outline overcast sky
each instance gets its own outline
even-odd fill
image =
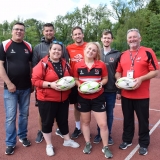
[[[2,0],[4,1],[1,0],[0,11],[0,23],[2,23],[6,20],[9,22],[11,22],[19,17],[21,20],[25,20],[31,18],[33,18],[39,21],[46,22],[53,22],[58,14],[63,16],[68,12],[72,12],[77,7],[82,8],[85,4],[89,4],[92,7],[96,7],[100,4],[106,4],[107,2],[107,0]]]

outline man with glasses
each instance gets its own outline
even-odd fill
[[[6,129],[6,149],[5,154],[10,155],[14,153],[14,149],[16,145],[17,141],[16,139],[18,134],[19,140],[23,145],[23,146],[27,147],[31,145],[30,141],[27,138],[27,133],[29,106],[30,102],[31,86],[31,69],[32,49],[31,44],[23,40],[25,32],[25,25],[22,23],[18,22],[13,25],[12,34],[12,38],[2,42],[0,45],[0,76],[4,82],[4,102],[6,117],[5,127]],[[16,121],[17,109],[19,109],[18,124],[18,131],[16,131]]]
[[[72,29],[72,38],[74,42],[74,43],[67,46],[67,48],[70,58],[70,62],[72,69],[73,69],[76,63],[81,61],[83,59],[84,55],[84,49],[87,43],[83,41],[84,36],[82,28],[78,26],[77,26]],[[76,126],[74,132],[72,133],[71,138],[78,138],[78,136],[82,133],[80,127],[80,112],[76,109],[77,105],[77,103],[78,91],[76,85],[74,88],[73,86],[71,93],[69,97],[70,103],[70,104],[74,104],[74,113]]]
[[[45,23],[47,24],[44,24],[43,29],[43,36],[41,40],[41,43],[37,44],[39,45],[36,45],[33,51],[32,66],[33,67],[35,67],[41,59],[45,57],[48,53],[51,42],[56,40],[54,36],[54,32],[55,33],[53,24],[49,23]],[[41,131],[42,129],[41,117],[40,116],[38,111],[39,128],[35,142],[38,143],[42,142],[43,138],[43,135]],[[67,60],[65,61],[69,62],[69,58],[68,54],[64,45],[62,45],[63,47],[63,53],[66,53],[62,56]],[[63,138],[63,136],[58,128],[57,127],[56,133],[55,131],[56,135],[58,135]],[[38,106],[38,103],[37,100],[35,106]],[[56,123],[55,124],[56,126]]]
[[[116,81],[115,77],[116,69],[118,63],[118,59],[119,59],[121,53],[118,51],[114,49],[111,49],[111,45],[113,41],[113,35],[111,31],[109,30],[104,30],[102,34],[101,41],[103,45],[101,57],[101,60],[106,64],[108,71],[108,81],[106,85],[104,87],[104,93],[106,105],[107,122],[108,126],[109,134],[108,141],[108,145],[113,145],[114,143],[113,139],[112,138],[111,133],[113,121],[113,112],[115,105],[116,98],[119,99],[120,99],[120,95],[119,91],[115,85],[115,81]],[[100,134],[100,129],[101,128],[97,127],[98,133],[95,137],[93,142],[95,143],[99,143],[102,140]]]
[[[127,33],[127,42],[129,46],[128,50],[123,52],[120,58],[117,69],[116,70],[116,79],[118,79],[122,77],[134,78],[136,83],[133,89],[134,90],[126,90],[122,89],[121,92],[122,106],[122,110],[124,119],[123,124],[123,129],[122,142],[119,147],[121,149],[126,149],[127,147],[132,145],[132,142],[134,134],[135,127],[134,126],[134,112],[136,113],[138,120],[139,127],[139,131],[138,136],[139,134],[139,154],[142,155],[146,155],[148,152],[148,147],[150,142],[149,129],[149,89],[150,79],[153,78],[158,75],[158,62],[156,56],[154,52],[151,48],[140,46],[141,38],[141,36],[138,29],[130,29]]]

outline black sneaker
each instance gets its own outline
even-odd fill
[[[14,151],[15,146],[7,146],[5,153],[7,155],[11,155],[15,152]]]
[[[42,142],[44,137],[43,136],[42,132],[40,131],[38,131],[37,136],[35,142],[37,143],[41,143]]]
[[[108,145],[113,145],[114,143],[114,142],[111,136],[109,136],[108,141]]]
[[[97,144],[101,142],[102,140],[100,135],[96,135],[94,139],[93,143],[96,143]]]
[[[61,136],[59,137],[63,138],[63,136],[59,129],[56,129],[56,130],[55,134]]]
[[[147,155],[148,151],[147,148],[140,147],[139,152],[140,155]]]
[[[26,138],[22,139],[19,139],[19,140],[23,145],[23,146],[27,147],[31,145],[31,142]]]
[[[74,132],[72,133],[71,138],[78,138],[78,136],[82,133],[80,129],[79,131],[78,128],[75,128]]]
[[[119,149],[123,149],[123,150],[128,148],[128,147],[132,145],[132,143],[131,143],[124,142],[120,144]]]

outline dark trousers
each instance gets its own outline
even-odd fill
[[[39,111],[42,123],[42,132],[44,133],[48,133],[52,132],[52,128],[54,121],[55,118],[61,133],[63,134],[61,135],[65,135],[69,133],[68,120],[69,102],[68,98],[67,100],[66,100],[62,102],[43,101],[38,101],[38,103]]]
[[[123,134],[122,138],[123,142],[126,142],[131,143],[133,138],[135,129],[134,122],[134,111],[136,114],[138,119],[139,127],[139,133],[138,131],[139,137],[139,143],[140,147],[144,147],[147,148],[150,142],[149,129],[149,98],[145,99],[130,99],[123,97],[122,98],[122,110],[124,118],[123,129]]]

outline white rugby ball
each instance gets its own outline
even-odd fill
[[[136,83],[135,79],[134,78],[122,77],[123,78],[119,78],[116,82],[117,86],[120,88],[127,90],[132,90]]]
[[[92,94],[96,92],[97,92],[98,88],[99,90],[100,84],[98,82],[92,81],[88,81],[83,83],[79,86],[81,87],[79,88],[82,93],[87,94]]]
[[[65,91],[70,89],[75,86],[75,81],[73,77],[71,76],[67,76],[63,77],[56,82],[58,86],[58,87],[61,91]]]

